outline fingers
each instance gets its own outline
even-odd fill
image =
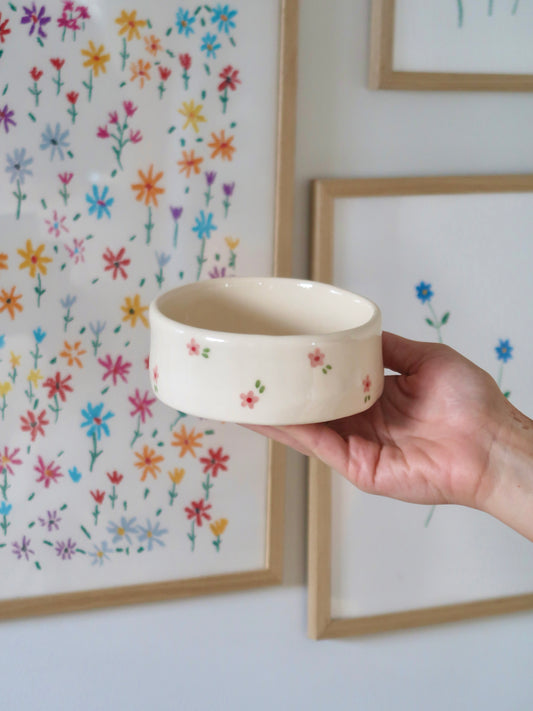
[[[389,332],[383,332],[382,337],[383,356],[384,366],[398,373],[408,375],[417,371],[422,360],[427,356],[430,349],[434,348],[434,344],[419,342],[407,339]]]

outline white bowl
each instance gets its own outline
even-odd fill
[[[173,408],[198,417],[231,422],[274,425],[312,423],[335,419],[362,411],[371,406],[382,393],[384,377],[381,346],[381,315],[377,306],[366,298],[326,284],[296,279],[232,277],[202,281],[179,287],[159,296],[150,306],[151,341],[150,374],[153,389],[158,398]]]

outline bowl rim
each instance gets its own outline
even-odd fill
[[[262,343],[269,341],[277,344],[315,341],[326,342],[338,341],[353,338],[363,338],[367,336],[381,334],[381,311],[375,302],[367,297],[331,284],[314,280],[286,277],[269,276],[265,277],[243,276],[231,276],[186,283],[170,289],[154,298],[150,304],[149,311],[150,329],[154,329],[154,320],[158,320],[165,328],[181,333],[187,333],[207,341],[220,342],[248,342],[257,340]],[[288,334],[284,335],[262,334],[222,331],[201,328],[172,319],[161,312],[159,305],[162,299],[168,298],[170,294],[187,288],[196,289],[208,288],[209,285],[222,282],[230,284],[235,282],[252,284],[275,283],[285,283],[297,287],[302,285],[321,288],[325,288],[351,300],[355,297],[370,306],[372,313],[370,318],[363,323],[352,328],[322,333]]]

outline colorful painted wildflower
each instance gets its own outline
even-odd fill
[[[68,129],[62,131],[60,124],[56,123],[54,130],[48,123],[45,130],[41,135],[41,140],[40,149],[45,151],[50,149],[50,160],[53,160],[56,155],[57,154],[62,162],[65,157],[64,149],[67,149],[70,145],[68,138],[70,133]]]
[[[190,14],[189,10],[185,10],[181,8],[177,11],[176,21],[176,25],[178,29],[179,34],[183,34],[187,37],[194,32],[193,26],[196,20],[195,16]]]
[[[114,198],[108,196],[109,189],[106,185],[100,193],[97,185],[92,185],[92,195],[88,193],[85,197],[90,206],[88,211],[90,216],[96,214],[97,219],[101,219],[104,215],[109,218],[111,218],[111,213],[109,208],[114,204]]]

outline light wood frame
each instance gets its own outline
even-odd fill
[[[393,53],[395,10],[395,0],[372,0],[370,43],[369,88],[374,89],[456,91],[494,91],[517,92],[533,91],[533,75],[517,74],[476,73],[401,71],[393,70]]]
[[[533,608],[533,593],[408,611],[353,618],[331,618],[332,504],[332,470],[320,461],[311,457],[308,467],[309,480],[308,555],[308,634],[313,639],[336,638],[368,634],[523,611]],[[334,202],[339,198],[381,196],[436,195],[444,194],[533,192],[533,175],[496,175],[492,176],[461,176],[398,178],[340,179],[314,180],[312,190],[312,232],[311,279],[332,284],[334,245]]]
[[[160,601],[277,585],[281,584],[283,572],[284,509],[285,491],[286,447],[270,441],[268,452],[268,474],[266,543],[264,567],[257,570],[92,590],[4,600],[0,601],[0,620],[89,610],[101,608]],[[298,22],[299,0],[281,0],[280,22],[279,81],[278,88],[276,178],[275,199],[273,272],[275,276],[290,277],[292,270],[293,185],[296,117]]]

